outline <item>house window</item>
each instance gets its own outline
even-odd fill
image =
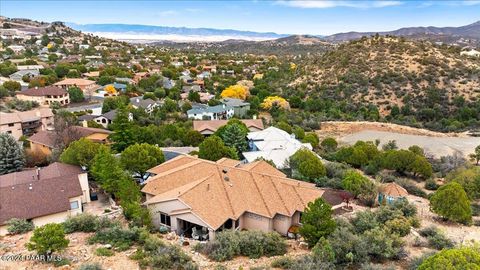
[[[10,127],[14,126],[14,123],[9,123],[8,126]]]
[[[12,131],[8,131],[5,133],[9,134],[12,134]]]
[[[160,223],[168,226],[171,226],[171,219],[169,215],[162,213],[160,213]]]
[[[79,206],[78,201],[72,201],[74,202],[70,202],[71,208],[71,210],[74,210],[79,208]]]

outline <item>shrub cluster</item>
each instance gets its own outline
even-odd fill
[[[105,217],[99,217],[89,214],[84,213],[69,217],[63,224],[65,233],[82,232],[95,232],[105,228],[110,228],[120,226],[119,222],[111,220]]]
[[[142,247],[138,249],[131,257],[131,259],[137,260],[142,268],[149,267],[153,269],[172,269],[191,270],[198,269],[198,267],[187,254],[182,251],[178,246],[167,244],[165,243],[155,236],[148,235],[146,238],[141,237],[140,242],[142,243]]]
[[[119,250],[125,250],[129,249],[132,245],[140,240],[144,235],[149,233],[142,229],[135,227],[128,229],[124,229],[120,227],[115,226],[108,228],[102,229],[96,232],[93,236],[88,239],[89,244],[99,243],[104,244],[110,244],[114,247]]]
[[[224,231],[217,234],[215,240],[209,242],[204,244],[198,244],[195,249],[206,255],[211,259],[217,261],[223,261],[230,260],[236,256],[246,256],[250,258],[258,258],[266,255],[267,257],[286,254],[287,249],[287,245],[284,239],[277,233],[266,233],[258,231]]]
[[[7,230],[9,234],[20,234],[25,233],[34,229],[34,224],[24,219],[13,218],[8,221],[7,222]]]
[[[431,226],[423,229],[419,231],[420,235],[427,238],[429,247],[439,250],[441,250],[447,248],[451,248],[454,246],[454,242],[446,237],[444,233],[440,231],[437,227],[433,226]]]

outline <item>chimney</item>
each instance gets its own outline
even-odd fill
[[[38,86],[35,86],[35,89],[38,89]]]
[[[208,192],[210,188],[210,184],[207,184],[207,190]]]
[[[136,100],[136,103],[139,103],[140,101],[140,99],[138,97]]]
[[[82,121],[82,126],[84,127],[88,127],[88,122],[85,120]]]
[[[40,180],[40,168],[37,168],[36,175],[37,173],[37,180]]]

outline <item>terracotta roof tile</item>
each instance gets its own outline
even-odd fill
[[[144,204],[153,204],[163,200],[179,199],[191,208],[191,212],[199,217],[215,230],[229,219],[238,219],[245,211],[272,218],[277,214],[291,216],[297,211],[303,211],[309,202],[323,195],[322,189],[315,188],[313,184],[290,179],[264,161],[261,161],[254,165],[243,167],[228,159],[224,159],[219,162],[214,162],[200,159],[189,156],[180,156],[149,170],[159,173],[148,180],[142,191],[155,196]]]

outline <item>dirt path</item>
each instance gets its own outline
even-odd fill
[[[443,133],[400,125],[389,123],[374,122],[362,121],[354,122],[333,121],[321,122],[321,129],[316,131],[318,135],[322,138],[324,138],[329,136],[334,137],[341,137],[350,134],[366,130],[393,132],[402,134],[417,135],[421,135],[437,137],[466,137],[467,135],[463,133]]]

